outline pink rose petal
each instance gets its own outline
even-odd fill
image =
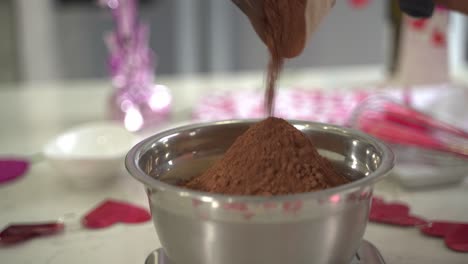
[[[447,247],[455,251],[464,252],[468,252],[468,223],[455,222],[443,221],[435,221],[420,228],[421,232],[426,235],[431,236],[440,237],[444,238],[444,241]]]
[[[119,201],[113,200],[107,200],[103,202],[90,212],[84,216],[82,220],[82,224],[87,228],[93,229],[97,229],[109,227],[117,223],[135,224],[139,223],[143,223],[149,221],[151,217],[150,213],[145,209],[131,204],[126,202]]]
[[[12,224],[8,226],[0,232],[0,245],[11,245],[23,242],[37,237],[54,235],[63,232],[65,227],[63,223],[55,222],[49,222],[45,223],[30,223]]]
[[[426,225],[427,221],[421,218],[410,214],[410,210],[407,204],[399,203],[395,202],[389,203],[385,202],[383,199],[375,197],[373,200],[369,218],[370,221],[380,223],[399,226],[408,227]]]
[[[24,175],[28,170],[30,166],[30,162],[28,160],[22,159],[2,159],[4,160],[0,160],[0,184],[6,183],[14,180]]]

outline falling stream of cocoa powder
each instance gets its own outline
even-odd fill
[[[297,56],[304,49],[306,37],[306,23],[305,12],[307,0],[264,0],[264,4],[263,8],[264,14],[265,24],[264,40],[270,52],[270,59],[267,70],[267,74],[265,98],[265,111],[268,116],[274,116],[274,105],[276,86],[276,82],[281,72],[285,58]]]
[[[282,14],[280,7],[280,4],[284,1],[269,0],[265,0],[264,6],[265,20],[266,20],[265,27],[265,40],[270,53],[270,59],[267,70],[267,76],[265,98],[265,111],[268,116],[274,116],[274,104],[276,88],[276,82],[284,64],[284,59],[281,54],[279,44],[281,40],[282,26],[281,20]],[[277,3],[270,3],[274,1]]]
[[[265,112],[269,117],[274,116],[274,103],[276,91],[276,82],[281,71],[284,62],[283,58],[272,55],[272,56],[268,65],[267,76],[267,84],[265,95]]]

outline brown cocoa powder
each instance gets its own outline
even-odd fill
[[[298,56],[303,50],[305,46],[307,36],[306,31],[306,10],[307,0],[263,0],[264,24],[264,30],[263,37],[266,44],[272,54],[284,58],[292,58]]]
[[[336,172],[328,160],[320,156],[310,140],[300,131],[282,119],[271,117],[252,126],[238,138],[220,160],[202,174],[189,180],[181,185],[187,188],[208,192],[235,195],[258,195],[267,196],[300,193],[329,188],[346,183],[347,179]]]
[[[306,41],[306,22],[305,13],[307,0],[263,0],[264,31],[261,35],[269,50],[270,54],[270,59],[267,70],[267,76],[265,100],[265,112],[270,116],[274,116],[274,103],[276,82],[282,69],[285,58],[291,58],[300,54],[304,48]]]

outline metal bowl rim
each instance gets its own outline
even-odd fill
[[[394,168],[395,158],[393,153],[389,146],[369,135],[354,129],[324,123],[296,120],[286,120],[294,125],[313,125],[315,130],[325,130],[343,134],[352,134],[369,142],[383,153],[381,165],[373,172],[361,179],[339,186],[319,191],[275,196],[270,197],[258,196],[232,195],[226,195],[197,191],[169,184],[154,178],[146,174],[138,165],[139,159],[145,150],[149,149],[152,144],[156,141],[177,132],[212,126],[220,126],[228,124],[248,123],[252,123],[260,121],[260,119],[232,119],[217,121],[196,123],[177,127],[166,130],[151,136],[143,140],[134,146],[127,154],[125,160],[125,166],[127,170],[134,178],[143,183],[147,187],[155,188],[162,191],[174,193],[177,196],[207,201],[214,201],[231,203],[240,202],[260,203],[265,202],[281,202],[293,200],[304,200],[317,199],[334,195],[346,193],[355,189],[369,186],[388,174]]]

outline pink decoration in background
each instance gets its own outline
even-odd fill
[[[444,33],[437,29],[434,29],[432,33],[432,41],[434,45],[434,46],[439,47],[446,47],[446,36]]]
[[[443,221],[435,221],[421,228],[421,232],[426,235],[444,238],[444,241],[448,248],[456,251],[463,252],[468,252],[468,223],[464,223]]]
[[[105,200],[95,208],[84,216],[81,220],[80,226],[89,229],[100,229],[108,227],[118,223],[133,224],[148,222],[151,218],[150,213],[145,209],[126,202],[113,200]],[[7,227],[0,232],[0,246],[7,246],[19,244],[35,238],[60,234],[65,231],[65,226],[67,225],[75,226],[75,223],[66,223],[62,221],[52,221],[48,222],[28,223],[17,223],[8,225]]]
[[[403,15],[402,22],[401,33],[398,44],[397,63],[395,71],[394,81],[400,83],[407,85],[412,85],[449,83],[451,81],[449,71],[449,60],[447,42],[447,35],[450,30],[449,13],[438,7],[431,18],[422,20],[413,18],[407,15]]]
[[[63,223],[57,222],[47,222],[43,223],[31,223],[13,224],[6,227],[0,234],[0,245],[7,246],[24,242],[30,240],[34,238],[53,235],[58,234],[63,232],[65,227]]]
[[[436,86],[430,89],[405,89],[372,91],[351,89],[344,91],[289,89],[279,90],[276,100],[276,111],[275,116],[287,119],[294,119],[314,121],[355,127],[389,142],[415,146],[456,154],[463,157],[468,157],[461,148],[454,148],[452,141],[465,142],[468,138],[468,132],[462,129],[436,119],[413,108],[399,102],[412,100],[412,104],[421,106],[423,98],[439,98],[451,89],[444,86]],[[200,103],[194,108],[193,115],[194,121],[205,121],[253,118],[263,118],[262,101],[262,93],[254,91],[233,91],[203,97]],[[456,120],[461,124],[468,121],[467,115]],[[426,105],[433,105],[434,101],[430,103]]]
[[[441,5],[437,5],[436,8],[437,11],[443,13],[448,11],[447,7]]]
[[[410,19],[409,22],[414,30],[421,31],[419,30],[424,30],[428,23],[428,20],[426,19]]]
[[[437,130],[442,132],[454,134],[454,135],[468,139],[468,132],[444,122],[436,119],[428,115],[418,111],[412,108],[403,106],[396,103],[387,103],[383,105],[384,109],[382,113],[385,119],[403,125],[424,131],[431,131]]]
[[[372,201],[372,205],[369,217],[369,220],[373,222],[394,225],[408,227],[413,227],[417,226],[426,225],[427,223],[424,219],[410,214],[410,208],[406,204],[394,202],[390,203],[385,202],[384,200],[380,198],[374,197]]]
[[[365,132],[389,143],[399,144],[407,146],[416,146],[421,148],[440,151],[468,157],[462,150],[458,151],[452,148],[450,144],[443,141],[436,136],[423,130],[426,128],[410,127],[399,124],[383,119],[386,117],[378,116],[362,116],[359,121],[358,128]]]
[[[8,158],[0,160],[0,185],[5,183],[10,182],[22,176],[28,171],[30,166],[30,162],[28,160],[22,159],[11,158]]]
[[[405,17],[406,20],[410,29],[412,29],[415,33],[420,34],[424,37],[426,33],[430,33],[430,41],[436,46],[434,47],[445,48],[446,46],[446,39],[447,29],[445,24],[440,22],[440,18],[438,19],[420,19],[409,17]],[[439,16],[445,15],[445,10],[437,7],[436,11],[436,15]]]
[[[168,88],[162,85],[155,85],[154,80],[154,71],[155,67],[153,62],[155,56],[149,45],[149,26],[139,22],[138,17],[138,0],[100,0],[99,3],[103,6],[111,10],[115,26],[114,31],[106,35],[105,39],[109,52],[109,58],[108,65],[114,91],[110,100],[110,110],[112,118],[123,122],[126,128],[131,131],[136,131],[141,129],[146,126],[165,120],[169,117],[172,98]]]
[[[150,213],[145,209],[131,204],[126,202],[119,201],[113,200],[106,200],[100,204],[90,212],[83,217],[82,222],[83,226],[90,229],[99,229],[109,227],[115,224],[120,223],[132,224],[143,223],[149,221],[151,217]]]
[[[372,204],[369,219],[372,222],[403,227],[417,227],[425,235],[444,238],[445,243],[449,249],[460,252],[468,252],[468,223],[462,222],[436,221],[427,221],[422,218],[412,215],[409,205],[399,202],[387,202],[379,197],[372,197]],[[135,224],[147,222],[152,219],[150,213],[145,209],[126,202],[113,200],[105,200],[82,218],[82,226],[89,229],[99,229],[109,227],[117,223]],[[65,223],[58,221],[51,222],[25,223],[10,224],[0,232],[0,246],[9,246],[19,244],[35,238],[60,234],[65,231]],[[236,203],[225,206],[226,210],[231,210],[245,212],[244,216],[247,220],[254,216],[243,204]],[[302,204],[295,202],[288,202],[283,205],[283,209],[287,212],[294,213],[301,209]],[[267,203],[263,206],[267,209],[278,208],[275,204]]]
[[[371,0],[349,0],[350,5],[354,8],[357,9],[362,9],[368,6],[369,5]]]
[[[369,219],[372,222],[404,227],[414,227],[419,228],[422,233],[428,236],[438,237],[443,238],[446,245],[449,249],[460,252],[468,253],[468,223],[461,222],[439,221],[426,221],[425,219],[415,216],[410,213],[410,209],[408,205],[400,202],[385,202],[382,198],[374,197],[372,203]]]
[[[282,117],[288,119],[295,119],[308,120],[338,124],[342,125],[346,123],[352,111],[357,105],[371,93],[367,91],[355,91],[351,92],[337,91],[310,90],[296,89],[282,89],[277,92],[275,116]],[[264,118],[263,105],[263,93],[254,91],[234,91],[206,96],[204,96],[200,103],[196,106],[193,112],[193,118],[199,121],[205,121],[238,118]]]
[[[387,97],[377,96],[363,101],[355,110],[350,120],[349,125],[365,132],[387,142],[404,146],[409,148],[414,147],[425,149],[441,151],[445,154],[452,154],[461,157],[468,158],[465,147],[468,142],[468,131],[459,128],[425,114],[405,105],[395,102]]]

